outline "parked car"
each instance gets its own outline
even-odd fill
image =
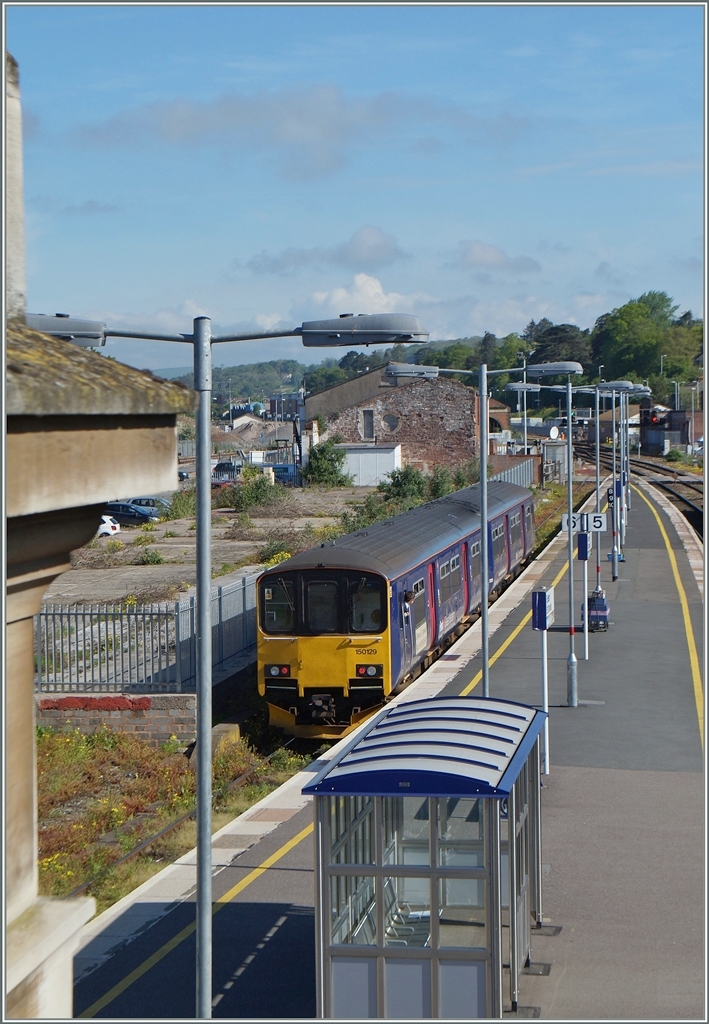
[[[150,506],[139,506],[132,503],[124,502],[112,502],[106,505],[106,514],[113,517],[119,524],[127,526],[138,526],[151,522],[153,523],[160,518],[160,512],[156,507]]]
[[[97,534],[99,537],[106,536],[110,537],[119,532],[120,532],[120,524],[110,515],[104,514],[101,518],[101,524],[99,527]]]
[[[178,470],[178,479],[180,482],[188,480],[190,475],[189,473],[183,470]]]
[[[167,499],[160,497],[136,497],[134,498],[126,499],[126,502],[143,508],[156,508],[161,516],[169,509],[170,503]]]

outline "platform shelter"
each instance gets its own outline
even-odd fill
[[[532,924],[542,922],[539,739],[546,714],[512,701],[470,697],[437,697],[385,707],[302,791],[314,796],[316,847],[316,942],[318,1015],[323,1018],[467,1019],[503,1016],[503,965],[510,965],[510,1001],[516,1010],[519,973],[529,961]]]

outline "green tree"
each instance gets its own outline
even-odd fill
[[[351,486],[352,482],[352,477],[342,472],[346,457],[345,450],[334,447],[341,439],[340,434],[335,437],[319,443],[311,448],[308,463],[303,470],[302,476],[308,484],[318,484],[333,487]]]

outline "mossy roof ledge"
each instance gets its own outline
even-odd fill
[[[180,385],[164,380],[68,342],[31,330],[23,324],[8,324],[6,358],[6,410],[8,415],[157,415],[191,413],[196,409],[198,399],[196,393]]]

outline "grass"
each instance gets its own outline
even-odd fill
[[[105,728],[94,734],[37,728],[39,848],[39,886],[41,895],[65,896],[88,878],[101,874],[87,891],[96,898],[99,913],[196,845],[195,822],[190,819],[130,861],[113,869],[112,865],[120,857],[195,806],[195,772],[175,738],[157,749],[129,734],[114,733]],[[258,769],[252,784],[234,791],[223,791],[226,785],[259,761],[259,755],[246,739],[222,744],[213,761],[213,783],[215,794],[212,831],[223,826],[307,764],[310,757],[279,749],[269,764]]]
[[[535,495],[535,546],[533,557],[535,557],[560,529],[561,517],[567,510],[567,489],[565,484],[551,484]],[[595,483],[575,485],[573,494],[574,504],[574,510],[577,510],[595,489]]]

